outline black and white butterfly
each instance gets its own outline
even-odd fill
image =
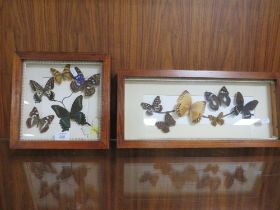
[[[234,115],[239,115],[239,113],[242,113],[244,119],[250,119],[253,114],[250,112],[253,111],[255,109],[258,104],[258,102],[257,100],[253,100],[249,102],[244,105],[244,100],[243,95],[239,92],[237,92],[235,96],[235,101],[236,105],[233,109],[232,111]]]
[[[75,67],[75,71],[77,72],[77,75],[73,76],[74,80],[71,82],[70,87],[73,92],[84,91],[85,95],[86,96],[90,96],[94,94],[95,92],[95,86],[99,85],[100,83],[100,74],[95,74],[87,79],[86,80],[81,70],[77,67]]]
[[[70,113],[66,108],[58,105],[52,105],[51,108],[53,109],[57,116],[60,120],[59,123],[62,129],[62,131],[68,131],[71,125],[70,121],[73,120],[77,123],[81,125],[90,125],[86,120],[85,114],[82,112],[81,111],[83,107],[82,102],[83,98],[82,94],[75,99],[75,100],[72,105]]]
[[[141,105],[144,110],[146,110],[146,114],[149,115],[153,115],[153,112],[161,112],[163,108],[161,104],[160,106],[161,101],[159,96],[157,96],[154,100],[152,104],[153,105],[146,103],[142,102]]]
[[[206,92],[204,93],[206,101],[208,102],[211,109],[217,111],[222,104],[226,106],[229,106],[231,102],[231,100],[229,96],[229,93],[225,86],[223,86],[220,90],[218,94],[218,95],[213,94],[215,93],[210,92]]]
[[[44,88],[39,84],[35,81],[34,80],[30,80],[30,85],[33,91],[35,91],[35,93],[33,97],[36,103],[40,103],[42,99],[43,94],[44,95],[50,100],[54,100],[54,96],[55,96],[54,92],[52,90],[54,87],[54,79],[52,76],[46,83]]]
[[[30,113],[29,116],[29,118],[27,118],[26,123],[27,127],[30,128],[34,126],[37,126],[39,129],[40,133],[44,133],[45,132],[49,129],[49,125],[50,125],[54,118],[54,115],[50,115],[42,118],[40,118],[39,113],[36,107],[34,107]]]
[[[162,132],[167,133],[169,132],[169,127],[174,126],[175,126],[176,122],[172,116],[168,113],[166,113],[164,119],[164,121],[160,121],[156,122],[156,124],[154,125],[156,125],[158,129],[162,130]]]

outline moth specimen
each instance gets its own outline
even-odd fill
[[[53,77],[49,79],[45,85],[44,89],[40,84],[39,84],[35,81],[34,80],[30,80],[30,85],[33,91],[35,91],[35,93],[33,97],[36,103],[40,103],[42,99],[43,95],[47,97],[50,101],[54,100],[54,96],[55,96],[54,92],[52,90],[54,87],[54,79]]]
[[[218,95],[213,94],[215,93],[210,92],[206,92],[204,93],[206,101],[209,103],[209,106],[212,110],[217,111],[222,104],[226,106],[229,106],[231,102],[231,100],[229,96],[229,93],[225,86],[223,86],[220,90],[218,94]]]
[[[253,111],[255,109],[258,104],[258,102],[257,100],[253,100],[244,105],[244,100],[243,95],[239,92],[237,92],[235,96],[235,99],[236,105],[233,109],[232,111],[234,115],[239,115],[239,113],[241,113],[244,119],[250,119],[253,114],[250,112]]]
[[[75,67],[75,72],[76,70],[77,75],[73,76],[74,80],[71,82],[70,87],[73,92],[83,91],[85,95],[86,96],[90,96],[94,94],[95,92],[95,86],[96,86],[100,84],[100,74],[95,74],[87,79],[86,80],[81,70],[77,67]]]
[[[158,129],[162,130],[162,132],[167,133],[169,132],[169,127],[174,126],[175,126],[176,122],[172,116],[168,113],[166,113],[164,119],[164,121],[160,121],[156,122],[156,124],[154,125],[156,125]]]
[[[142,102],[141,105],[144,110],[146,110],[146,114],[148,115],[152,115],[154,111],[155,112],[161,112],[163,108],[161,104],[161,101],[159,96],[157,96],[154,100],[152,104],[150,104]]]
[[[68,131],[71,125],[70,121],[73,120],[77,123],[81,125],[90,125],[86,120],[85,114],[82,112],[81,111],[83,107],[82,103],[83,97],[84,96],[80,95],[75,100],[72,105],[70,112],[65,108],[61,106],[57,105],[52,105],[51,108],[53,109],[57,116],[60,120],[59,123],[62,129],[62,131]]]
[[[197,123],[200,121],[205,109],[205,105],[206,105],[205,101],[198,101],[192,104],[192,99],[190,93],[186,90],[178,97],[177,102],[175,109],[176,114],[180,117],[185,116],[189,116],[192,123]]]
[[[50,125],[54,118],[54,115],[50,115],[42,118],[40,118],[39,113],[36,107],[34,107],[30,113],[28,119],[27,117],[26,124],[28,128],[30,128],[34,126],[37,126],[39,129],[40,133],[44,133],[45,132],[49,129],[49,125]]]
[[[72,75],[70,71],[70,64],[66,64],[62,72],[61,72],[54,68],[51,68],[50,70],[53,76],[56,83],[61,84],[62,81],[65,80],[71,81],[72,79]]]

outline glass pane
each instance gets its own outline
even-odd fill
[[[251,81],[237,80],[213,80],[209,79],[205,80],[185,79],[159,78],[155,79],[137,78],[127,78],[125,81],[125,140],[132,140],[198,140],[241,139],[271,139],[277,139],[276,120],[276,116],[272,117],[275,112],[275,100],[274,91],[275,85],[273,81],[261,80]]]
[[[99,134],[101,123],[101,112],[102,62],[75,62],[53,61],[25,61],[23,65],[22,93],[21,102],[21,117],[20,140],[26,141],[33,140],[94,140],[96,141],[100,139]]]

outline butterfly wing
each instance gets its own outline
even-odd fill
[[[75,67],[75,72],[76,70],[77,74],[76,76],[72,76],[74,77],[74,81],[71,82],[70,87],[73,92],[77,92],[83,90],[84,86],[85,80],[84,76],[80,69],[77,67]]]
[[[155,122],[157,123],[155,124],[158,129],[162,130],[162,132],[167,133],[169,132],[169,127],[166,122],[162,121],[157,121],[159,122]]]
[[[223,86],[219,92],[218,95],[218,97],[220,104],[225,104],[223,105],[229,106],[231,102],[231,100],[229,96],[229,93],[225,86]]]
[[[206,105],[205,101],[198,101],[193,104],[192,103],[190,114],[190,118],[192,123],[198,123],[200,121],[205,109],[205,105]]]
[[[189,113],[189,112],[191,105],[192,101],[190,93],[186,90],[178,97],[177,102],[175,109],[176,114],[180,117],[182,117],[184,115],[188,115]]]
[[[56,114],[59,119],[60,117],[60,121],[59,124],[61,125],[62,131],[64,131],[69,130],[70,126],[70,114],[65,108],[58,105],[52,105],[51,107],[54,111]]]
[[[54,77],[53,77],[49,79],[46,84],[44,88],[44,92],[43,94],[48,97],[49,100],[54,100],[54,96],[55,96],[54,92],[52,90],[54,87]]]
[[[62,75],[63,80],[72,80],[72,75],[70,69],[70,64],[66,64],[63,70]]]
[[[58,70],[54,68],[50,68],[50,70],[53,76],[56,83],[61,84],[62,80],[62,75]]]
[[[244,104],[244,100],[243,95],[239,92],[238,91],[235,95],[235,100],[236,106],[234,107],[232,112],[234,113],[232,114],[238,115],[243,109]]]
[[[100,84],[101,75],[99,74],[95,74],[87,79],[89,80],[87,81],[91,81],[93,85],[97,86],[98,85]]]
[[[152,105],[151,105],[147,103],[142,102],[141,105],[141,106],[145,111],[146,109],[146,114],[148,115],[152,115],[153,114],[153,110]]]
[[[42,97],[44,93],[44,90],[42,86],[35,81],[34,80],[30,80],[30,85],[33,91],[35,91],[35,93],[33,97],[35,101],[35,103],[37,103],[41,102]]]
[[[209,104],[209,106],[212,110],[217,111],[219,109],[220,103],[218,96],[217,96],[214,94],[210,92],[205,92],[204,95],[206,100]]]
[[[244,119],[248,119],[251,118],[252,115],[250,111],[253,111],[256,107],[258,105],[258,101],[257,100],[253,100],[249,102],[243,107],[242,112],[241,110]]]
[[[83,86],[84,86],[85,97],[86,96],[90,96],[94,94],[95,92],[95,87],[93,83],[91,82],[93,81],[87,80],[86,80]]]
[[[217,122],[219,125],[223,125],[224,123],[224,121],[223,116],[224,118],[223,112],[220,112],[218,116],[217,117]]]
[[[49,129],[49,125],[50,125],[54,118],[54,115],[50,115],[48,116],[47,116],[39,120],[38,126],[40,131],[40,133],[44,133],[45,132]]]
[[[175,126],[176,122],[172,116],[168,113],[166,113],[165,118],[165,123],[169,126]]]
[[[70,114],[70,118],[77,122],[79,124],[83,125],[87,124],[89,125],[91,124],[87,123],[86,118],[84,113],[82,112],[81,111],[83,107],[82,103],[83,97],[81,94],[80,96],[78,96],[75,100],[72,105]]]
[[[38,111],[36,107],[34,107],[30,113],[29,116],[29,118],[27,118],[26,123],[27,127],[29,128],[33,127],[33,126],[38,124],[39,119],[39,115]]]
[[[158,95],[154,100],[152,106],[153,110],[156,112],[161,112],[162,110],[162,105],[160,105],[161,103],[160,97]]]

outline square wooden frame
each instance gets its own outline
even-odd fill
[[[15,149],[84,149],[104,149],[109,148],[110,128],[110,57],[107,55],[87,53],[71,53],[33,52],[19,52],[15,54],[13,62],[12,81],[12,95],[11,104],[10,127],[10,148]],[[99,61],[103,63],[102,74],[102,98],[101,103],[102,109],[102,113],[100,137],[100,141],[55,141],[57,142],[43,140],[37,141],[20,141],[20,129],[21,97],[22,89],[21,91],[22,77],[22,69],[24,60],[53,61]]]
[[[261,72],[240,72],[218,71],[201,71],[179,70],[154,70],[150,71],[144,70],[125,70],[118,73],[118,91],[117,124],[117,144],[118,148],[201,148],[244,147],[280,147],[280,141],[278,140],[239,140],[167,140],[144,140],[140,139],[134,140],[126,140],[124,134],[124,118],[125,112],[124,108],[125,82],[126,78],[165,78],[173,78],[216,79],[249,80],[271,80],[275,81],[275,96],[280,96],[280,79],[279,74],[275,73]],[[276,125],[280,125],[280,112],[278,111],[280,107],[280,97],[272,97],[272,100],[275,100],[276,107],[272,107],[273,112],[272,119],[273,128],[280,134],[280,128]]]

